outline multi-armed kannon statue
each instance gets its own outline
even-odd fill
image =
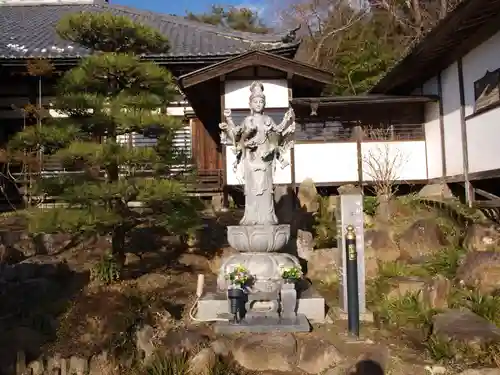
[[[294,314],[296,299],[285,298],[288,302],[283,299],[284,290],[290,290],[290,285],[286,285],[283,276],[283,269],[301,269],[298,259],[290,254],[280,252],[290,239],[290,225],[279,224],[274,209],[273,175],[278,163],[284,169],[288,164],[286,158],[288,151],[294,146],[293,137],[295,129],[295,116],[291,107],[285,114],[281,123],[277,125],[269,115],[264,114],[265,102],[263,83],[255,82],[250,87],[251,94],[249,99],[250,113],[239,126],[232,121],[230,109],[224,111],[226,122],[220,123],[222,143],[232,147],[236,157],[233,170],[244,180],[245,206],[244,215],[238,226],[228,226],[228,243],[240,253],[226,258],[221,267],[218,279],[219,290],[226,290],[232,286],[227,276],[238,266],[245,268],[252,277],[249,296],[254,295],[250,300],[271,302],[274,306],[270,312],[275,313],[280,309],[282,315]]]

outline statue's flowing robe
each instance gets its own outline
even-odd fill
[[[278,223],[274,208],[273,185],[273,170],[274,158],[263,158],[274,146],[269,143],[266,132],[266,123],[274,124],[269,116],[264,115],[260,118],[253,120],[251,116],[247,117],[244,122],[244,126],[255,126],[257,130],[256,134],[250,139],[258,145],[255,150],[244,149],[242,159],[245,184],[245,213],[240,225],[274,225]]]

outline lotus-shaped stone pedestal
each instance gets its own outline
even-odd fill
[[[254,252],[259,253],[278,252],[287,244],[290,238],[290,225],[282,224],[284,225],[266,225],[244,226],[228,226],[228,241],[231,247],[240,252]]]
[[[225,259],[221,267],[218,280],[218,286],[220,290],[226,290],[229,286],[227,276],[237,265],[241,265],[246,268],[253,277],[252,290],[256,292],[272,292],[278,290],[283,282],[281,275],[283,268],[300,267],[300,263],[296,257],[290,254],[277,252],[285,247],[289,240],[290,236],[290,225],[257,225],[255,226],[228,226],[228,242],[234,249],[240,252]]]

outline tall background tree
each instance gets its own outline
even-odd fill
[[[240,31],[264,34],[270,32],[271,30],[260,17],[257,11],[251,9],[246,7],[237,7],[231,6],[213,5],[210,11],[205,13],[197,14],[189,12],[186,17],[191,20],[199,21],[208,24],[225,27]]]
[[[133,227],[159,225],[174,233],[184,233],[197,225],[199,201],[186,195],[181,184],[169,178],[170,166],[178,163],[179,154],[173,146],[172,140],[175,131],[182,124],[165,113],[165,109],[176,92],[170,72],[154,63],[141,60],[140,54],[166,52],[169,47],[168,41],[157,31],[124,17],[118,17],[108,13],[81,13],[68,16],[58,23],[57,31],[62,38],[78,43],[97,52],[82,59],[79,65],[69,71],[60,79],[55,107],[66,117],[45,119],[43,124],[28,126],[14,137],[8,145],[8,154],[15,155],[28,150],[54,156],[75,173],[45,179],[39,174],[34,188],[38,194],[58,198],[59,208],[41,209],[37,208],[27,211],[32,233],[70,232],[82,235],[110,235],[113,259],[122,264],[127,234]],[[159,139],[156,147],[132,147],[118,143],[117,136],[133,133],[154,135]],[[140,201],[143,205],[140,212],[129,208],[130,201]]]
[[[220,25],[242,31],[257,32],[281,32],[301,26],[298,35],[303,41],[297,55],[297,59],[333,72],[335,78],[325,94],[344,95],[355,95],[365,92],[397,61],[407,48],[446,15],[449,10],[455,7],[459,0],[414,0],[410,1],[388,0],[360,0],[356,2],[344,0],[290,0],[286,2],[277,2],[266,4],[267,19],[263,19],[249,9],[214,6],[210,12],[197,15],[189,13],[187,18],[215,25]],[[269,21],[272,17],[273,28],[269,27]]]

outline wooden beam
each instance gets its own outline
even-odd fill
[[[482,196],[485,198],[492,200],[500,200],[500,197],[494,194],[493,194],[481,189],[475,188],[474,190],[477,194]]]
[[[331,73],[308,64],[301,63],[295,60],[288,59],[277,55],[262,51],[252,51],[207,67],[186,75],[179,77],[178,81],[181,87],[185,89],[224,75],[247,67],[256,66],[263,66],[285,72],[290,72],[316,82],[322,86],[331,82],[334,76]]]

